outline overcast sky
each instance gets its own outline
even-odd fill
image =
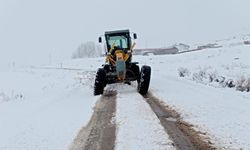
[[[70,57],[73,51],[82,43],[88,41],[97,41],[97,37],[107,30],[124,29],[130,29],[138,34],[137,47],[141,48],[148,47],[162,47],[181,42],[186,43],[198,43],[204,41],[208,41],[243,33],[249,35],[250,27],[250,0],[0,0],[0,63],[13,62],[25,62],[27,63],[40,62],[48,63],[50,54],[53,60],[65,59]]]

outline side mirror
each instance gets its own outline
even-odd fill
[[[99,37],[98,39],[99,43],[102,43],[102,37]]]
[[[133,38],[136,39],[137,39],[137,34],[135,33],[133,33]]]

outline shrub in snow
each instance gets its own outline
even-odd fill
[[[196,81],[201,82],[208,79],[207,75],[205,70],[201,70],[197,73],[193,73],[192,78],[195,82]]]
[[[237,80],[236,85],[236,90],[244,92],[242,91],[246,91],[249,92],[250,90],[250,78],[249,78],[242,76]]]
[[[215,80],[215,82],[224,83],[225,79],[226,78],[222,76],[218,76]]]
[[[216,71],[211,72],[207,73],[209,81],[210,82],[214,82],[217,77],[218,76]]]
[[[198,74],[200,73],[193,73],[192,78],[194,81],[202,81],[202,77]]]
[[[225,87],[227,87],[231,88],[235,87],[235,84],[233,80],[231,79],[229,79],[225,81]]]
[[[4,92],[0,92],[0,103],[3,102],[7,102],[12,100],[16,100],[23,99],[25,98],[23,94],[22,93],[18,94],[14,93],[14,91],[12,91],[11,94],[8,95]]]
[[[245,76],[241,76],[241,77],[235,80],[231,79],[228,79],[224,76],[219,76],[215,70],[211,70],[211,67],[199,68],[197,72],[192,73],[192,76],[190,76],[191,72],[186,68],[182,68],[182,67],[178,69],[179,76],[182,77],[187,77],[192,80],[200,83],[207,84],[212,85],[210,86],[221,87],[236,88],[236,90],[240,91],[244,92],[242,91],[250,92],[250,77]]]
[[[10,99],[5,93],[1,92],[0,93],[0,102],[9,101]]]
[[[189,76],[190,74],[189,70],[186,68],[180,67],[178,70],[179,76],[182,77]]]

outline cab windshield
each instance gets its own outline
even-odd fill
[[[125,35],[114,35],[110,36],[112,35],[107,35],[107,43],[109,48],[112,48],[110,47],[115,46],[123,49],[127,49],[129,48],[128,45],[128,37]]]

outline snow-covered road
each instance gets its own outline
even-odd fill
[[[175,149],[173,142],[169,138],[169,137],[162,126],[159,119],[157,117],[146,102],[141,95],[139,95],[134,87],[121,85],[116,88],[118,88],[117,103],[117,113],[116,117],[117,131],[116,148],[117,150],[132,149],[142,149],[146,150],[147,149],[152,150]]]

